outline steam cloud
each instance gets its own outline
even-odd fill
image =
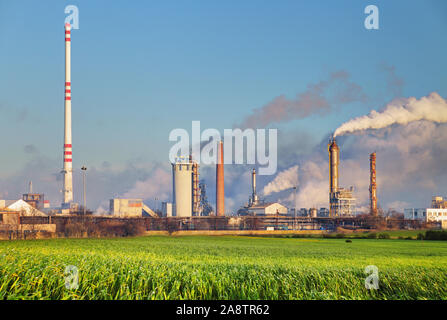
[[[132,189],[123,194],[123,198],[133,198],[152,199],[156,197],[163,199],[169,199],[171,189],[171,185],[172,181],[171,173],[163,168],[157,167],[152,171],[147,179],[143,181],[137,181]]]
[[[284,190],[289,189],[298,185],[298,165],[295,165],[286,170],[283,171],[278,174],[273,181],[266,185],[263,190],[264,195],[268,195],[275,192],[279,192]]]
[[[242,124],[237,127],[248,128],[265,127],[270,124],[284,122],[307,117],[313,114],[323,114],[331,111],[332,104],[344,104],[356,101],[366,101],[366,96],[361,87],[350,80],[350,75],[345,71],[338,71],[330,74],[329,78],[321,81],[315,84],[309,84],[307,90],[297,95],[296,99],[289,100],[283,95],[278,96],[266,105],[260,108],[254,109],[252,114],[245,118]],[[328,98],[327,95],[332,87],[337,93]]]
[[[413,97],[395,100],[388,104],[382,112],[372,111],[367,115],[355,118],[343,124],[335,131],[334,136],[339,136],[348,133],[370,129],[381,129],[396,124],[407,125],[408,123],[420,120],[425,120],[437,123],[447,123],[447,101],[437,93],[434,92],[419,99]]]

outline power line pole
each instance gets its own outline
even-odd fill
[[[293,228],[295,231],[296,227],[296,208],[297,210],[296,205],[296,193],[297,187],[295,186],[293,187],[294,193],[294,215]]]

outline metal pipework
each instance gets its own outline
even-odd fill
[[[192,210],[194,215],[198,215],[199,214],[200,200],[199,179],[199,167],[198,163],[192,160],[192,156],[190,156],[190,163],[192,163],[192,181],[193,187],[192,185],[193,193],[193,208]]]

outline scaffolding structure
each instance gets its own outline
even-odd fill
[[[337,188],[339,189],[335,192],[330,193],[330,207],[331,217],[349,217],[355,215],[356,200],[353,196],[353,187],[349,188],[351,189]]]

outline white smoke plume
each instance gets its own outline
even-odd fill
[[[308,85],[306,90],[298,94],[295,99],[289,99],[282,95],[276,97],[270,102],[263,107],[254,109],[251,115],[247,116],[242,123],[236,126],[240,128],[261,128],[273,123],[281,123],[304,118],[316,114],[324,115],[332,111],[334,106],[344,104],[361,101],[366,101],[367,97],[362,88],[350,79],[350,74],[342,70],[330,74],[328,78],[317,83]],[[331,89],[336,89],[336,94],[330,95]]]
[[[343,124],[335,131],[334,136],[339,136],[348,133],[370,129],[381,129],[395,124],[406,125],[411,122],[421,120],[425,120],[437,123],[447,123],[447,100],[442,97],[438,93],[434,92],[419,99],[413,97],[401,99],[397,99],[388,104],[382,112],[372,111],[367,115],[355,118]]]
[[[150,175],[146,180],[142,181],[137,181],[132,189],[126,192],[123,196],[125,198],[142,198],[143,200],[148,199],[154,199],[156,196],[160,199],[169,199],[171,189],[172,179],[171,173],[165,170],[164,168],[158,167],[153,170]]]
[[[295,165],[286,170],[279,173],[275,178],[275,179],[266,185],[263,190],[264,195],[269,195],[269,194],[278,192],[298,186],[298,165]]]

